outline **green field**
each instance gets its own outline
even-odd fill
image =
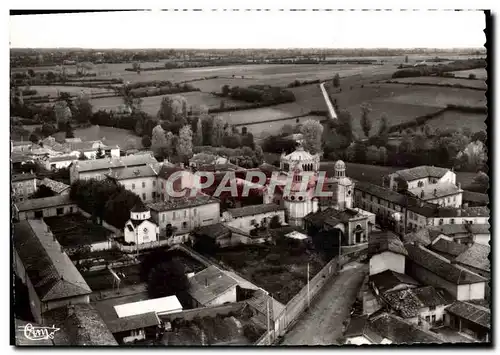
[[[134,144],[138,149],[142,147],[141,141],[141,137],[136,136],[134,133],[126,130],[112,127],[94,125],[87,128],[78,128],[74,130],[75,137],[81,138],[83,142],[84,141],[102,140],[104,144],[109,145],[118,145],[122,150],[128,149],[128,145]]]
[[[83,92],[89,95],[96,94],[109,93],[113,94],[113,90],[108,89],[104,88],[94,88],[75,86],[66,86],[60,85],[62,86],[51,85],[43,86],[31,86],[31,89],[37,90],[37,95],[44,96],[48,95],[52,97],[58,97],[60,92],[66,92],[73,95],[77,95]]]
[[[487,114],[467,113],[456,111],[445,111],[439,115],[427,121],[426,125],[433,129],[437,128],[441,130],[448,129],[452,127],[468,127],[474,132],[481,131],[479,130],[487,131],[487,127],[486,122]]]
[[[468,78],[469,74],[473,74],[475,75],[477,79],[482,79],[486,80],[487,78],[487,70],[483,68],[484,69],[479,69],[474,69],[468,70],[451,72],[456,76],[454,77],[467,78]]]
[[[391,82],[394,82],[404,84],[426,84],[440,86],[458,85],[475,89],[481,89],[486,90],[487,87],[485,82],[481,80],[471,80],[463,78],[468,76],[468,74],[463,76],[460,78],[450,78],[431,76],[416,77],[410,78],[403,78],[391,79]]]

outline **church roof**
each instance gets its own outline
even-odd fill
[[[144,205],[144,203],[142,201],[140,201],[136,203],[132,209],[131,212],[146,212],[150,210]]]
[[[310,154],[311,153],[305,151],[303,147],[300,146],[296,148],[296,150],[289,154],[283,157],[284,160],[297,161],[302,161],[313,160],[314,156]]]

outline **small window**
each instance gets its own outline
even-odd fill
[[[432,315],[432,323],[435,323],[436,321],[436,315]]]
[[[197,214],[197,210],[196,207],[193,211],[194,216],[198,215]]]
[[[74,213],[74,208],[72,207],[70,207],[70,213]]]
[[[146,193],[142,193],[142,196],[143,200],[146,200]]]
[[[432,311],[434,311],[436,308],[436,306],[429,306],[429,310]]]
[[[156,185],[156,181],[154,179],[152,182],[153,187],[157,186]]]
[[[430,316],[426,316],[425,318],[426,322],[430,322]]]
[[[455,220],[453,218],[451,219],[450,220],[450,224],[455,224]]]
[[[135,183],[132,183],[132,190],[136,189],[135,188]]]
[[[164,184],[165,183],[161,182],[161,189],[164,189]]]
[[[173,218],[171,219],[176,220],[176,212],[173,212]]]
[[[185,228],[183,229],[187,228],[187,222],[183,222],[182,224],[182,228]]]
[[[162,214],[162,220],[164,223],[165,219],[165,214]]]
[[[146,186],[146,184],[143,180],[142,184],[142,188],[145,188]]]
[[[439,225],[443,225],[444,222],[443,219],[439,219]]]
[[[62,208],[57,208],[56,210],[56,214],[59,215],[63,215],[64,211],[64,209]]]
[[[184,210],[184,218],[188,217],[187,216],[187,210]]]
[[[155,199],[156,197],[156,192],[153,191],[152,194],[152,198]]]
[[[255,225],[257,223],[255,219],[252,219],[250,223],[251,225]]]

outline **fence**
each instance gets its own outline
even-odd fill
[[[274,317],[274,324],[271,330],[263,335],[254,345],[269,345],[276,341],[278,336],[283,336],[293,325],[299,318],[318,294],[333,275],[338,273],[340,267],[351,261],[355,260],[366,252],[366,248],[350,253],[335,257],[320,270],[309,282],[309,288],[307,285],[287,303],[283,311],[276,317]]]

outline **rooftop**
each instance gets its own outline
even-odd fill
[[[488,329],[491,329],[491,313],[490,309],[481,306],[466,302],[460,301],[455,301],[453,304],[446,308],[446,311]]]
[[[419,288],[413,288],[385,293],[382,296],[390,306],[390,307],[398,312],[404,318],[412,318],[418,316],[422,308],[433,307],[446,304],[446,300],[431,286],[426,286]]]
[[[280,159],[293,162],[303,161],[314,160],[317,155],[313,155],[306,151],[304,149],[302,146],[298,146],[294,151],[287,155],[281,157],[283,158]]]
[[[444,176],[450,170],[445,168],[430,166],[419,166],[413,168],[396,171],[394,174],[396,174],[400,176],[404,179],[409,182],[415,180],[427,178],[429,177],[440,178]]]
[[[60,245],[49,230],[43,220],[27,220],[14,224],[14,247],[21,260],[29,278],[34,287],[37,294],[42,301],[56,300],[58,299],[90,294],[91,290],[66,253],[62,249]]]
[[[38,184],[47,186],[49,188],[54,192],[58,194],[71,187],[70,186],[58,181],[53,180],[49,178],[45,178],[43,179],[38,181]]]
[[[370,234],[368,242],[368,254],[369,256],[381,253],[387,251],[407,256],[408,254],[402,242],[396,234],[392,232],[388,231],[383,231],[381,232],[374,232]]]
[[[417,327],[415,325],[405,321],[401,318],[389,313],[384,313],[371,319],[370,324],[371,328],[380,335],[390,340],[394,343],[401,344],[430,343],[443,343],[443,340],[435,334]]]
[[[19,212],[25,211],[38,210],[46,208],[75,204],[71,200],[69,195],[58,195],[56,196],[48,197],[44,198],[30,199],[19,202],[15,204]]]
[[[193,232],[197,235],[207,236],[211,238],[215,239],[227,236],[231,233],[229,229],[221,223],[218,223],[214,224],[203,226]]]
[[[490,258],[489,260],[491,250],[489,246],[483,245],[478,243],[474,243],[471,247],[464,251],[456,257],[455,262],[462,264],[466,266],[470,266],[484,271],[490,271]]]
[[[190,287],[188,291],[192,298],[202,305],[206,305],[238,284],[236,280],[226,274],[215,266],[211,266],[197,273],[192,277],[189,280]]]
[[[116,180],[124,180],[137,178],[154,177],[158,176],[158,171],[154,169],[152,165],[141,165],[143,166],[126,167],[111,169],[111,171],[105,175]]]
[[[487,194],[480,193],[464,190],[463,193],[462,198],[463,202],[466,202],[481,203],[485,205],[489,203],[489,195]]]
[[[481,206],[479,207],[470,207],[458,209],[456,208],[443,207],[438,209],[435,217],[490,217],[490,210],[485,206]]]
[[[176,197],[172,197],[165,201],[158,202],[152,203],[147,205],[150,209],[155,211],[160,212],[179,209],[188,208],[215,203],[219,203],[218,200],[207,195],[199,195],[192,197],[188,196],[175,198]],[[189,195],[189,192],[186,194]]]
[[[11,179],[12,182],[15,182],[29,180],[36,179],[36,175],[35,174],[27,173],[25,174],[12,174]]]
[[[432,241],[438,236],[432,234],[430,229],[428,228],[422,228],[418,230],[417,231],[408,233],[404,235],[403,240],[405,244],[409,243],[413,243],[415,242],[422,245],[427,246],[432,243]]]
[[[428,228],[432,232],[446,235],[454,238],[458,234],[466,234],[467,236],[470,234],[490,234],[490,224],[446,224],[438,226],[432,226]]]
[[[53,162],[57,162],[70,161],[79,160],[77,159],[79,158],[74,155],[60,155],[56,156],[48,157],[47,161],[51,163]]]
[[[380,344],[384,338],[380,335],[378,333],[374,332],[370,325],[368,314],[363,316],[355,316],[351,318],[348,326],[344,334],[344,337],[349,338],[361,336],[365,337],[375,344]]]
[[[130,167],[151,164],[155,164],[159,162],[153,157],[149,155],[145,154],[139,155],[133,155],[117,158],[108,158],[88,160],[76,161],[75,164],[77,164],[79,172],[84,172],[110,169],[108,168],[114,169],[122,167]]]
[[[155,312],[160,314],[163,313],[171,313],[183,310],[182,309],[182,306],[176,296],[169,296],[165,297],[145,300],[141,301],[118,305],[114,306],[115,311],[119,318],[128,317],[146,313]]]
[[[459,255],[468,249],[467,245],[458,243],[453,241],[451,241],[441,238],[435,243],[430,245],[429,248],[436,252],[444,254],[443,256],[453,258]]]
[[[111,333],[117,333],[122,332],[144,328],[146,327],[157,326],[161,323],[155,311],[121,318],[109,321],[107,325]]]
[[[409,276],[405,274],[403,274],[390,270],[385,270],[384,272],[369,276],[369,281],[374,283],[378,290],[382,293],[392,289],[397,286],[404,284],[410,286],[417,286],[420,284]]]
[[[239,208],[228,209],[227,212],[234,218],[256,215],[284,210],[284,208],[276,204],[270,203],[271,204],[252,205]]]
[[[430,185],[427,185],[423,187],[419,187],[408,190],[412,193],[417,197],[425,201],[445,197],[451,195],[457,194],[462,191],[454,184],[448,182],[444,183]]]
[[[467,284],[478,283],[488,281],[484,278],[463,268],[457,267],[435,255],[423,247],[409,244],[405,245],[408,254],[408,258],[414,263],[424,268],[438,276],[454,284]]]

